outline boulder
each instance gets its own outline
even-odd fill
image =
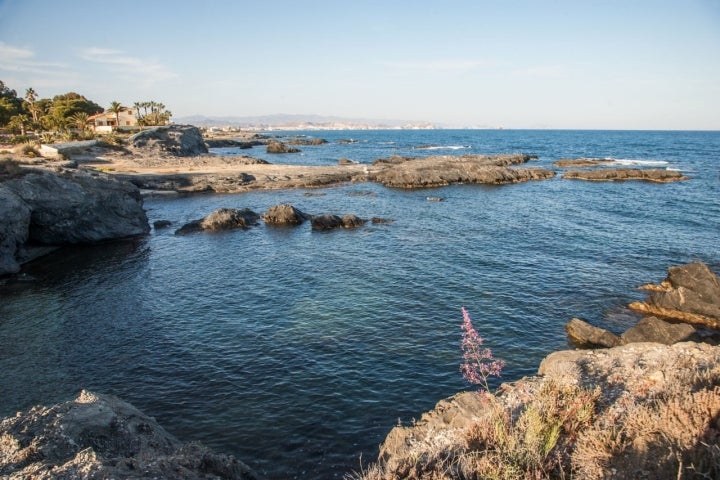
[[[296,153],[300,152],[300,150],[289,146],[284,143],[277,141],[272,141],[268,144],[266,149],[267,153],[278,154],[292,153]]]
[[[591,325],[583,320],[576,318],[572,318],[565,326],[568,337],[571,342],[576,345],[583,348],[594,348],[598,347],[607,348],[617,346],[621,344],[621,338],[614,334],[608,331]]]
[[[634,326],[624,332],[620,337],[623,344],[638,342],[654,342],[669,345],[680,342],[691,340],[695,339],[696,329],[690,325],[685,323],[671,323],[661,320],[653,316],[642,318],[635,326]]]
[[[144,153],[153,152],[161,155],[178,156],[182,157],[202,155],[208,153],[208,149],[198,128],[191,125],[170,125],[157,127],[142,131],[130,137],[128,141],[131,149],[141,149]]]
[[[293,226],[302,224],[308,217],[305,213],[288,204],[281,204],[270,207],[262,217],[265,223],[269,225],[284,226]]]
[[[215,211],[201,219],[195,220],[184,225],[174,233],[179,234],[186,234],[204,231],[214,232],[239,229],[246,229],[258,224],[259,215],[249,209],[245,209],[241,210],[228,208],[223,208]]]
[[[252,480],[261,478],[246,465],[231,456],[216,454],[200,444],[184,444],[166,431],[152,418],[117,397],[88,392],[83,390],[76,399],[50,407],[37,406],[0,421],[0,477],[12,479],[38,478],[49,479],[171,478],[181,479],[219,478],[241,480]]]
[[[18,251],[24,245],[28,238],[31,218],[31,208],[17,195],[0,184],[0,219],[3,219],[0,223],[0,276],[18,272],[20,268],[17,257]]]
[[[168,220],[158,220],[153,223],[153,227],[155,230],[164,229],[170,227],[172,224],[172,222]]]
[[[652,291],[643,302],[633,302],[629,308],[642,312],[687,323],[702,325],[716,329],[720,328],[720,279],[707,265],[701,262],[695,262],[685,265],[668,268],[668,277],[659,285],[655,285],[645,288]]]
[[[672,170],[660,169],[624,168],[604,168],[606,169],[586,170],[572,170],[565,172],[562,176],[563,179],[576,179],[592,181],[627,181],[631,180],[652,182],[659,183],[666,183],[676,181],[680,181],[690,179],[680,172]]]
[[[118,180],[106,175],[91,175],[75,171],[58,173],[36,170],[19,177],[2,182],[2,190],[13,192],[31,211],[27,241],[45,245],[87,244],[145,234],[150,230],[139,189],[130,183]],[[22,225],[27,221],[18,218]]]
[[[311,221],[312,225],[312,230],[321,231],[342,228],[351,229],[359,227],[365,224],[366,220],[360,218],[355,215],[351,214],[340,216],[329,214],[313,216]]]

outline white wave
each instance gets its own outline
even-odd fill
[[[469,145],[448,145],[444,146],[440,145],[435,145],[431,146],[422,146],[414,147],[415,149],[432,150],[455,150],[466,149],[473,148]]]
[[[623,159],[607,158],[607,160],[610,160],[617,164],[629,166],[664,166],[669,164],[669,161],[657,160],[651,160],[629,159]]]

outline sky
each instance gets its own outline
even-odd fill
[[[246,116],[277,114],[312,114],[383,120],[427,121],[447,127],[595,129],[647,129],[720,130],[720,0],[650,0],[558,1],[550,0],[342,1],[156,0],[88,1],[82,0],[0,0],[0,79],[21,96],[31,86],[42,99],[74,91],[107,108],[113,100],[126,105],[150,100],[164,103],[175,115]]]

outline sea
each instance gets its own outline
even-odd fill
[[[702,260],[720,274],[720,132],[694,131],[423,130],[270,132],[281,137],[325,138],[328,144],[300,147],[301,153],[270,156],[263,147],[214,149],[213,154],[255,156],[277,164],[336,165],[341,157],[364,164],[393,155],[407,156],[524,153],[538,156],[529,165],[557,169],[556,178],[502,186],[462,185],[416,190],[390,189],[374,183],[353,183],[329,188],[145,198],[149,221],[170,220],[174,226],[128,241],[64,249],[24,267],[22,279],[0,287],[0,417],[40,404],[48,405],[74,398],[81,389],[116,395],[138,407],[183,441],[199,441],[217,451],[233,455],[270,479],[338,479],[362,470],[377,457],[379,446],[393,426],[410,425],[440,400],[470,388],[460,373],[462,306],[467,309],[486,346],[507,365],[490,387],[536,374],[540,361],[551,352],[570,348],[563,325],[575,316],[614,332],[622,332],[639,319],[626,305],[645,296],[638,285],[664,280],[669,266]],[[314,232],[307,223],[291,229],[261,225],[244,231],[176,236],[174,230],[219,208],[249,208],[259,213],[284,202],[310,214],[348,214],[392,220],[351,230]],[[678,170],[690,180],[666,184],[635,182],[591,182],[563,179],[553,162],[562,158],[605,158],[624,166]]]

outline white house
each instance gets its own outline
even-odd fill
[[[123,127],[124,126],[132,127],[137,125],[137,120],[135,116],[135,113],[131,108],[123,107],[123,109],[119,111],[116,119],[116,113],[109,111],[88,117],[88,121],[91,125],[93,130],[97,133],[110,133],[119,126]]]

